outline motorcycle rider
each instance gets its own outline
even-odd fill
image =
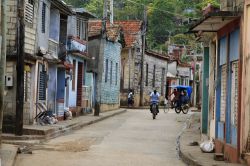
[[[150,110],[152,114],[152,107],[153,103],[156,103],[157,113],[159,113],[158,105],[159,101],[160,94],[156,91],[158,90],[153,90],[155,91],[151,92],[150,96],[150,100],[151,104],[150,105]]]
[[[134,101],[133,92],[131,89],[128,95],[128,106],[133,106]]]

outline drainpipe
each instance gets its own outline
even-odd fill
[[[4,84],[5,79],[5,75],[6,59],[6,28],[7,24],[6,19],[6,0],[2,0],[1,3],[1,39],[0,37],[1,41],[0,40],[1,46],[0,65],[0,144],[1,146],[2,126],[3,120],[4,102],[4,90],[5,82]]]

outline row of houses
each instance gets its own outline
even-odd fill
[[[142,59],[143,50],[142,37],[142,30],[143,22],[138,20],[116,21],[112,24],[103,20],[97,20],[94,15],[82,8],[73,8],[60,0],[42,0],[36,1],[30,0],[26,0],[24,6],[24,51],[23,78],[20,70],[16,68],[21,64],[18,60],[20,55],[18,49],[20,32],[18,6],[17,1],[13,0],[8,0],[7,5],[7,52],[6,73],[3,124],[3,132],[11,133],[15,133],[19,124],[30,125],[37,123],[37,115],[42,111],[48,110],[57,117],[58,120],[63,120],[66,111],[71,111],[74,117],[93,111],[98,116],[100,112],[117,109],[121,106],[127,105],[127,94],[131,88],[135,93],[135,107],[149,104],[149,94],[152,90],[156,89],[161,93],[163,102],[164,96],[170,93],[168,86],[181,83],[189,85],[192,80],[191,66],[181,64],[178,59],[173,59],[169,56],[148,50],[145,51],[144,59]],[[21,94],[23,97],[23,109],[19,97]],[[23,112],[23,119],[19,117],[19,111]],[[145,75],[142,81],[142,73]],[[20,119],[21,123],[15,123]],[[142,65],[144,66],[144,70],[142,71]],[[186,74],[181,76],[181,72]],[[170,83],[170,79],[175,80]],[[22,88],[19,77],[21,78]],[[142,103],[138,102],[142,99]]]
[[[202,133],[215,141],[215,152],[223,154],[225,159],[231,162],[242,162],[247,161],[248,165],[250,164],[249,151],[250,153],[250,128],[249,99],[250,95],[249,82],[249,47],[249,38],[250,40],[249,25],[249,7],[250,1],[246,0],[236,0],[234,3],[229,0],[220,0],[221,6],[220,10],[216,9],[211,6],[209,6],[205,9],[203,18],[194,24],[189,31],[192,33],[196,33],[199,41],[203,42],[204,48],[204,57],[202,82],[202,115],[201,119],[202,123],[201,131]]]
[[[40,1],[26,0],[24,6],[24,75],[22,79],[24,87],[23,90],[23,120],[20,124],[28,125],[36,123],[36,117],[40,111],[48,110],[55,114],[59,120],[63,120],[65,111],[71,111],[74,117],[87,112],[98,103],[98,109],[102,111],[119,108],[120,70],[120,54],[122,47],[120,36],[121,29],[118,25],[107,28],[105,32],[93,33],[95,28],[89,27],[89,19],[96,17],[82,8],[73,8],[69,6],[61,0],[38,0]],[[17,48],[20,44],[18,38],[20,29],[18,7],[17,1],[11,0],[7,2],[7,51],[6,74],[3,123],[3,132],[15,133],[16,127],[17,111],[20,111],[20,103],[17,95],[21,87],[17,80],[20,75],[20,71],[16,70],[18,55]]]

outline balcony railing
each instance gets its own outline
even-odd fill
[[[75,37],[70,36],[68,39],[68,46],[67,50],[73,52],[77,52],[85,55],[87,52],[87,42],[83,40],[81,40]]]

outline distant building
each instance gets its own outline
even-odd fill
[[[94,84],[95,88],[94,98],[95,111],[99,110],[100,112],[117,109],[120,107],[120,79],[121,61],[121,57],[122,43],[124,42],[121,37],[121,27],[115,24],[113,25],[108,24],[105,32],[102,33],[101,28],[102,22],[97,20],[89,21],[89,38],[88,36],[89,42],[88,49],[91,59],[89,60],[88,73],[93,76]]]

